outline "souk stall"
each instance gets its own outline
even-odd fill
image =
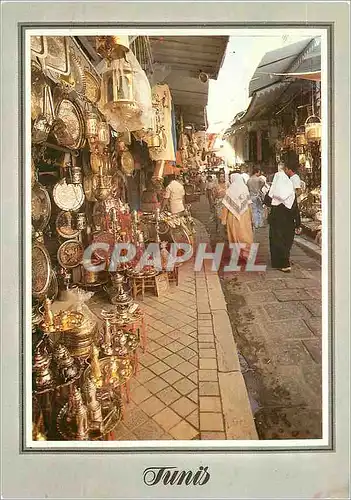
[[[138,263],[148,241],[162,241],[162,231],[168,234],[174,219],[156,209],[151,215],[138,212],[141,192],[147,172],[151,172],[155,183],[161,182],[163,165],[175,155],[170,133],[170,95],[165,86],[157,86],[152,90],[145,74],[129,47],[128,37],[96,37],[96,49],[103,59],[98,73],[72,37],[40,36],[31,39],[32,211],[32,323],[33,345],[33,440],[66,440],[110,439],[123,414],[124,403],[129,401],[129,381],[138,369],[138,349],[146,347],[146,329],[142,309],[136,300],[148,290],[157,295],[167,289],[168,280],[177,280],[177,275],[164,271],[167,239],[163,247],[161,269],[152,260],[140,268]],[[126,251],[115,257],[116,244],[124,245]],[[130,244],[136,250],[133,259],[127,258]]]

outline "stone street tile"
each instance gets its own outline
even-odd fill
[[[320,287],[321,283],[320,284],[317,280],[305,278],[306,279],[289,279],[285,281],[287,287],[290,288],[301,288],[305,289],[316,288]]]
[[[211,320],[212,318],[212,317],[211,313],[203,313],[201,314],[202,313],[198,314],[198,320]]]
[[[287,288],[285,282],[281,279],[263,279],[265,280],[251,282],[246,285],[252,293],[253,292],[263,290],[274,290]]]
[[[161,348],[159,347],[162,347],[162,345],[161,345],[155,341],[148,341],[147,344],[147,351],[150,353],[152,353],[157,350]],[[162,339],[157,339],[160,340]]]
[[[282,302],[289,301],[293,301],[306,300],[310,299],[310,297],[307,292],[303,289],[299,288],[295,289],[275,290],[274,293],[278,300]]]
[[[184,362],[179,364],[175,369],[184,375],[187,376],[195,371],[196,371],[196,367],[191,363],[187,362],[189,361],[184,361]]]
[[[189,360],[189,362],[195,366],[195,368],[198,368],[199,358],[197,353],[196,355]]]
[[[203,343],[210,342],[214,342],[214,336],[213,334],[211,335],[199,335],[198,337],[198,341]]]
[[[144,385],[152,394],[156,394],[157,393],[168,386],[168,383],[160,377],[156,377],[144,383]]]
[[[313,333],[313,334],[317,336],[321,336],[322,334],[322,322],[321,318],[315,317],[311,317],[307,319],[304,320],[309,328]]]
[[[149,367],[156,375],[159,375],[163,373],[169,369],[169,368],[166,364],[161,361],[159,361]]]
[[[268,355],[273,366],[278,366],[291,365],[296,366],[301,365],[308,364],[309,360],[308,354],[303,346],[301,340],[283,340],[283,337],[280,342],[272,343],[269,345],[267,345],[268,349]]]
[[[260,290],[262,291],[251,292],[245,295],[245,300],[248,305],[252,305],[253,306],[258,303],[262,304],[267,303],[273,303],[277,302],[277,299],[275,295],[269,290]]]
[[[182,334],[182,336],[178,338],[178,342],[181,342],[184,346],[188,346],[192,343],[194,342],[194,338],[189,335],[191,334]]]
[[[140,362],[143,366],[147,367],[153,364],[159,360],[156,357],[149,353],[145,353],[140,356]]]
[[[238,355],[231,324],[227,311],[214,311],[213,316],[217,357],[218,366],[219,370],[227,372],[230,371],[240,370]]]
[[[165,321],[158,321],[152,326],[156,329],[163,333],[169,333],[175,328],[178,326],[178,322],[176,319],[169,317],[164,317],[166,313],[163,313],[162,318]]]
[[[181,397],[181,394],[178,392],[172,387],[168,387],[157,393],[157,397],[168,406],[169,405]]]
[[[200,319],[198,319],[198,326],[199,328],[204,327],[212,327],[212,319],[207,320],[206,318],[206,320]]]
[[[151,396],[151,397],[144,401],[139,405],[139,408],[143,411],[149,416],[152,416],[159,412],[165,408],[165,404],[161,401],[155,396]]]
[[[212,326],[210,327],[198,327],[198,334],[201,335],[209,335],[213,334],[213,328]]]
[[[171,355],[172,353],[169,349],[169,348],[162,347],[157,350],[153,352],[153,355],[159,359],[163,360],[165,358]]]
[[[153,416],[153,419],[167,432],[183,419],[181,419],[181,417],[172,410],[169,408],[165,408],[165,409]]]
[[[293,319],[286,321],[268,322],[262,325],[261,325],[265,332],[270,339],[275,340],[279,338],[291,339],[308,338],[313,337],[313,334],[302,319]],[[250,340],[250,338],[247,339]]]
[[[199,351],[199,355],[200,359],[205,358],[216,358],[216,350],[214,349],[200,349]]]
[[[199,381],[217,381],[218,379],[218,375],[217,370],[201,370],[200,368],[199,373]]]
[[[323,363],[322,362],[322,343],[320,339],[310,339],[308,340],[303,340],[303,343],[314,361],[319,364]]]
[[[187,395],[188,394],[196,388],[196,385],[192,382],[189,380],[185,378],[184,378],[179,381],[175,383],[174,384],[174,388],[178,391],[183,395]]]
[[[155,376],[153,372],[152,372],[147,368],[142,368],[144,369],[140,370],[135,379],[141,383],[144,383],[151,379]]]
[[[198,349],[202,350],[205,349],[215,349],[215,347],[216,347],[214,342],[206,343],[200,342],[198,345]]]
[[[199,360],[199,368],[202,369],[213,369],[217,370],[217,360],[215,359],[203,358]]]
[[[199,347],[197,342],[194,342],[188,346],[191,349],[195,352],[198,353],[198,351]]]
[[[199,429],[199,412],[197,408],[196,410],[186,417],[186,419],[194,428]]]
[[[131,411],[127,410],[125,413],[123,423],[128,429],[133,431],[136,427],[142,424],[148,420],[148,416],[141,409],[137,407],[136,407],[129,410]]]
[[[224,427],[222,414],[220,413],[213,413],[201,412],[200,410],[200,430],[203,431],[224,431]]]
[[[183,420],[171,429],[170,428],[169,432],[175,439],[182,440],[191,440],[195,438],[198,434],[198,431],[192,427],[189,423]]]
[[[261,408],[255,415],[255,420],[259,438],[263,440],[280,439],[286,439],[290,438],[297,439],[322,439],[322,412],[319,410],[311,410],[307,407],[304,408],[299,408],[297,412],[295,408]]]
[[[196,369],[194,372],[188,375],[188,377],[193,383],[197,384],[198,382],[198,372]]]
[[[173,339],[173,341],[176,340],[182,336],[180,335],[182,335],[180,331],[176,330],[173,331],[168,334],[169,337]]]
[[[282,320],[286,319],[307,318],[311,315],[307,309],[302,306],[302,304],[295,302],[285,303],[267,304],[263,306],[264,309],[268,315],[271,320]]]
[[[219,396],[219,389],[218,382],[209,382],[205,381],[207,382],[199,382],[199,390],[200,396]]]
[[[133,401],[137,404],[139,404],[150,397],[152,394],[149,390],[144,387],[144,386],[141,385],[137,387],[131,392],[131,397]]]
[[[184,345],[177,341],[173,341],[172,343],[167,346],[167,350],[168,349],[172,352],[167,355],[170,355],[173,353],[176,353],[184,347]]]
[[[201,432],[200,437],[201,440],[226,440],[226,434],[223,432]]]
[[[182,397],[169,406],[182,417],[186,417],[192,413],[197,407],[197,405],[186,397]]]
[[[184,362],[183,358],[182,358],[176,354],[173,354],[164,359],[164,362],[170,367],[175,368],[180,364]]]
[[[221,401],[220,397],[201,397],[200,395],[200,411],[205,412],[221,412],[222,410]]]
[[[138,427],[134,430],[134,433],[139,440],[159,440],[164,434],[164,429],[157,424],[157,423],[150,419]]]
[[[165,323],[168,325],[168,331],[171,331],[176,328],[178,329],[184,325],[184,322],[180,320],[170,316],[166,316],[168,317],[163,318]],[[163,331],[165,331],[164,329]]]
[[[183,375],[177,371],[173,369],[172,369],[160,375],[164,379],[171,385],[175,382],[183,378]]]
[[[169,348],[168,345],[174,342],[174,339],[170,337],[167,335],[163,335],[163,336],[157,339],[157,344],[158,342],[159,346],[167,346],[167,348]]]
[[[185,326],[183,326],[182,325],[181,330],[184,328],[185,329],[183,333],[186,333],[187,330],[189,332],[189,328],[192,328],[194,327],[188,325],[194,320],[194,317],[183,313],[182,315],[181,313],[179,320],[180,318],[181,322],[185,324]],[[188,328],[186,328],[188,326],[190,327]]]
[[[186,360],[188,360],[195,356],[196,354],[196,352],[191,349],[187,347],[185,347],[179,351],[178,354]]]
[[[311,288],[306,290],[307,294],[313,299],[321,300],[322,296],[322,291],[321,286],[318,288]]]
[[[197,304],[197,308],[199,313],[208,313],[210,310],[209,303],[207,302],[198,302]]]
[[[310,300],[308,301],[303,301],[302,304],[310,311],[313,316],[317,317],[321,317],[322,315],[322,309],[321,302],[317,300]]]
[[[147,333],[147,338],[153,340],[157,340],[161,338],[164,334],[161,332],[152,328],[148,327],[146,331]]]

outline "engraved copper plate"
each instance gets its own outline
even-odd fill
[[[123,152],[120,159],[122,171],[128,176],[132,175],[132,174],[134,170],[134,161],[133,157],[131,153],[127,151]]]
[[[94,253],[97,257],[103,261],[111,257],[112,254],[114,249],[115,241],[113,234],[110,233],[106,231],[102,231],[93,234],[93,243],[106,243],[109,245],[109,249],[107,252],[102,248],[97,248],[94,252]]]
[[[59,235],[64,238],[74,238],[79,235],[79,229],[75,229],[73,223],[73,214],[69,211],[61,211],[58,215],[56,219],[56,229]]]
[[[79,209],[82,205],[84,201],[84,193],[82,185],[67,184],[65,178],[57,183],[54,187],[53,192],[53,198],[56,204],[61,210],[68,211],[74,211]]]
[[[57,258],[61,266],[65,268],[72,268],[76,267],[81,264],[83,257],[84,249],[81,243],[75,240],[70,240],[63,243],[59,248],[57,254]]]
[[[42,231],[47,225],[50,219],[51,213],[51,204],[50,197],[48,193],[41,184],[36,182],[32,187],[31,196],[31,211],[32,225],[36,231]]]
[[[86,97],[91,103],[96,104],[100,99],[101,91],[100,93],[101,82],[90,72],[86,70],[84,72],[86,85],[85,86],[85,95]]]
[[[48,288],[50,282],[51,268],[51,264],[49,255],[46,249],[42,244],[38,243],[34,243],[32,250],[32,295],[35,297],[39,297],[45,294]]]
[[[70,64],[68,46],[68,37],[58,36],[52,37],[51,35],[46,37],[47,49],[47,55],[45,59],[45,67],[49,70],[54,71],[63,75],[69,75],[70,71]]]
[[[85,144],[84,127],[84,119],[80,107],[68,99],[63,99],[58,105],[56,109],[56,120],[53,129],[54,134],[58,143],[71,149],[79,149]]]

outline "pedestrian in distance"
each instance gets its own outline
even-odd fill
[[[263,202],[262,189],[265,183],[261,176],[261,171],[259,167],[255,167],[252,175],[247,182],[247,186],[249,191],[252,203],[252,207],[254,227],[256,229],[263,227],[264,221],[264,215]]]
[[[269,191],[265,197],[264,202],[266,206],[270,207],[270,211],[268,219],[269,227],[269,237],[271,261],[272,267],[288,274],[291,270],[290,253],[294,238],[295,233],[299,234],[300,230],[300,217],[293,185],[288,176],[282,171],[276,173]]]

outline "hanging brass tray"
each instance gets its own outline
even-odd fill
[[[42,36],[31,36],[30,39],[30,44],[32,53],[37,57],[42,58],[46,57],[47,53],[47,42],[46,37]]]
[[[88,70],[84,70],[85,82],[85,96],[92,104],[96,104],[100,99],[101,93],[101,81],[94,75],[89,71]]]
[[[46,36],[47,54],[44,60],[45,68],[46,70],[53,71],[62,75],[69,75],[70,71],[70,63],[68,41],[68,37],[60,36]]]
[[[50,219],[51,215],[51,202],[50,197],[48,193],[44,187],[39,183],[35,182],[32,188],[31,193],[31,214],[32,224],[33,228],[37,231],[43,231],[47,225]]]
[[[51,263],[49,254],[44,245],[37,242],[32,245],[32,294],[35,298],[39,298],[45,294],[48,289],[50,281],[51,273]]]
[[[55,203],[61,210],[68,211],[75,211],[79,209],[82,205],[84,201],[84,193],[83,188],[81,184],[67,184],[65,179],[63,179],[54,186],[53,191],[53,198]]]
[[[124,175],[130,176],[133,174],[135,166],[134,163],[134,159],[132,155],[129,151],[123,151],[120,157],[120,162],[122,171],[126,174]]]
[[[59,248],[57,252],[57,258],[60,265],[66,269],[70,269],[78,266],[82,263],[84,252],[84,247],[79,241],[75,240],[68,240],[63,243]]]
[[[79,149],[83,147],[85,142],[85,124],[83,114],[80,107],[74,102],[67,98],[63,98],[56,107],[55,112],[55,122],[53,126],[53,132],[58,143],[63,146],[72,149]]]
[[[72,228],[73,213],[69,211],[61,211],[58,215],[56,219],[56,229],[59,235],[64,238],[69,239],[74,238],[78,236],[80,232],[80,230],[73,227]]]
[[[80,61],[72,49],[70,49],[69,60],[70,67],[70,71],[68,75],[58,73],[51,70],[47,70],[47,73],[50,78],[61,86],[68,91],[74,90],[78,94],[82,96],[85,95],[86,83],[85,73],[82,65]]]

